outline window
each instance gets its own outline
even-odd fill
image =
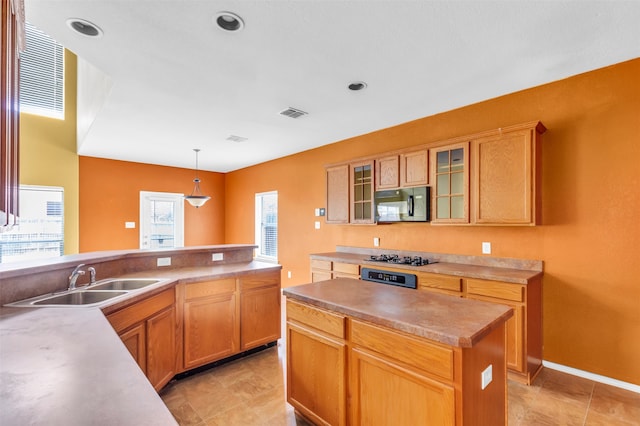
[[[63,189],[58,187],[26,186],[20,186],[20,205],[19,224],[10,231],[0,233],[0,264],[32,259],[62,256],[64,252],[64,242]]]
[[[255,244],[258,246],[256,259],[277,262],[278,250],[278,212],[277,203],[278,195],[276,190],[271,192],[259,193],[255,194]]]
[[[27,22],[25,26],[26,42],[26,49],[20,56],[20,108],[22,112],[45,116],[64,120],[64,47],[40,30]]]
[[[140,191],[140,249],[149,249],[175,248],[184,246],[184,199],[183,194]]]

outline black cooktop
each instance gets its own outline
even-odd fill
[[[383,254],[379,255],[372,255],[366,260],[376,262],[395,264],[401,264],[415,266],[421,266],[430,264],[438,262],[429,259],[418,256],[401,256],[394,254]]]

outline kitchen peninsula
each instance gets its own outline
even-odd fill
[[[177,374],[224,358],[267,346],[280,338],[281,295],[280,290],[280,265],[253,261],[253,245],[222,245],[159,250],[137,250],[87,253],[28,263],[0,265],[0,298],[2,305],[54,292],[66,292],[69,274],[80,264],[95,268],[98,280],[117,277],[127,280],[155,278],[149,286],[128,292],[96,306],[28,307],[0,306],[0,380],[3,388],[0,397],[0,424],[74,424],[175,425],[175,420],[156,392]],[[77,285],[86,286],[89,277],[87,273]],[[91,292],[84,287],[77,290]]]
[[[361,424],[428,424],[439,425],[506,424],[506,322],[513,314],[513,309],[507,306],[345,278],[339,278],[285,289],[284,293],[287,298],[287,400],[301,414],[316,424],[330,425]]]

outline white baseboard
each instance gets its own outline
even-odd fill
[[[630,383],[611,378],[593,373],[543,360],[543,366],[555,370],[594,381],[631,391],[636,393],[640,393],[640,386]]]

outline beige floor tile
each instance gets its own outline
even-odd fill
[[[640,425],[640,394],[599,383],[595,383],[592,400],[590,406],[590,411],[602,415],[607,415],[611,420],[628,422],[636,425]]]

